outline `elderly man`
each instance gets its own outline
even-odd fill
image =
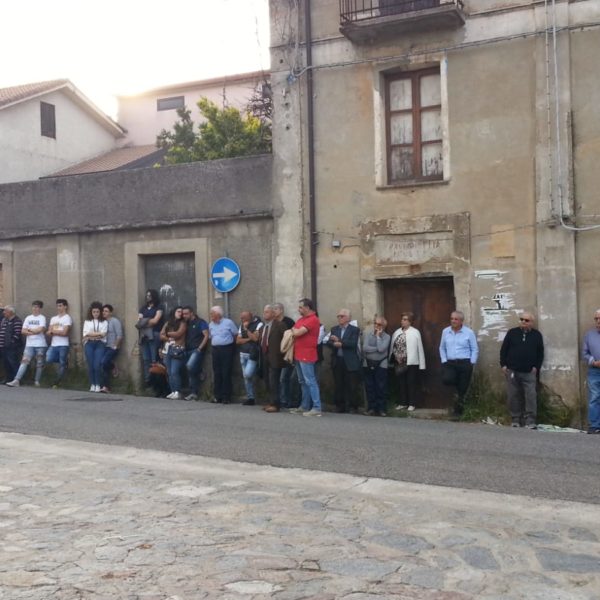
[[[0,350],[6,379],[3,383],[14,383],[19,366],[19,362],[23,347],[21,335],[23,322],[16,314],[13,306],[4,306],[3,318],[0,324]]]
[[[280,397],[279,404],[280,408],[290,408],[293,406],[292,399],[292,377],[294,370],[294,366],[284,362],[284,365],[281,370],[281,376],[279,389]],[[274,314],[274,319],[281,322],[285,330],[291,329],[295,323],[293,319],[285,315],[285,309],[283,303],[273,303],[272,307]]]
[[[588,386],[588,434],[600,434],[600,309],[595,311],[594,317],[595,327],[587,331],[584,338],[583,349],[583,360],[585,360],[588,366],[587,382]]]
[[[450,316],[450,326],[445,328],[442,333],[439,350],[442,367],[442,379],[444,384],[454,387],[457,393],[457,398],[453,408],[453,416],[456,420],[462,416],[464,409],[464,400],[470,384],[473,368],[477,361],[479,351],[477,342],[474,332],[464,324],[464,314],[460,311],[453,311]]]
[[[320,327],[320,322],[315,310],[315,306],[311,299],[304,298],[299,301],[298,310],[301,316],[291,330],[294,337],[294,359],[296,370],[302,393],[302,404],[300,409],[291,409],[290,412],[297,412],[309,417],[313,416],[321,417],[321,403],[319,386],[316,378],[315,367],[318,358],[317,349]]]
[[[286,363],[280,350],[282,338],[286,327],[281,319],[277,319],[272,305],[265,305],[263,312],[263,326],[259,332],[259,345],[261,353],[261,359],[263,376],[269,392],[269,404],[264,407],[265,412],[270,413],[275,413],[280,411],[280,390],[281,372]]]
[[[237,327],[231,319],[224,317],[223,309],[219,306],[213,306],[210,310],[209,330],[211,343],[214,397],[212,402],[227,404],[231,403],[231,395],[232,383],[231,379],[233,362],[235,350],[235,342],[238,331]]]
[[[358,400],[357,395],[360,364],[358,349],[360,330],[350,323],[351,317],[351,311],[345,307],[338,311],[337,318],[337,325],[332,326],[327,345],[333,349],[332,360],[332,366],[334,378],[334,399],[337,413],[343,413],[349,411],[353,413],[358,413]]]
[[[544,345],[541,333],[533,327],[535,320],[534,314],[525,311],[519,318],[520,325],[508,331],[503,341],[500,352],[500,364],[506,378],[508,399],[512,423],[512,427],[520,427],[524,425],[530,429],[536,429],[537,403],[537,393],[536,388],[538,375],[544,358]]]

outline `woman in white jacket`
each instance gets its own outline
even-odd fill
[[[413,411],[420,401],[420,383],[419,372],[426,368],[424,351],[420,332],[412,326],[414,319],[413,313],[407,312],[401,314],[401,327],[394,332],[391,340],[389,358],[394,367],[398,380],[399,386],[400,400],[396,410],[406,410]]]

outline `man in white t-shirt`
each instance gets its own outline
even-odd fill
[[[46,360],[47,363],[59,363],[56,382],[53,386],[55,388],[59,386],[65,374],[68,365],[69,343],[69,335],[73,323],[71,317],[67,314],[68,304],[67,300],[62,298],[56,300],[57,315],[51,318],[48,328],[48,335],[51,336],[51,343],[47,353]]]
[[[47,348],[47,344],[45,336],[46,326],[46,317],[40,313],[43,306],[43,302],[39,300],[35,300],[32,304],[32,314],[26,317],[23,323],[21,333],[26,339],[25,347],[19,368],[14,379],[5,385],[12,387],[18,387],[22,378],[25,374],[29,365],[35,356],[36,366],[34,385],[39,388]]]

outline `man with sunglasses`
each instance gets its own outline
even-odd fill
[[[587,331],[584,338],[583,351],[583,358],[588,365],[588,373],[587,377],[588,389],[588,434],[600,434],[600,308],[594,314],[595,327]]]
[[[500,357],[500,364],[506,379],[508,400],[512,423],[512,427],[520,427],[525,426],[530,429],[536,429],[537,403],[537,394],[536,387],[540,369],[544,358],[544,347],[543,338],[540,332],[534,328],[535,318],[531,312],[523,312],[519,319],[520,325],[508,331],[501,346]]]

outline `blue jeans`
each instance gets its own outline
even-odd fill
[[[317,411],[321,411],[320,392],[315,373],[315,363],[298,361],[295,361],[296,370],[302,393],[302,401],[301,406],[302,410],[307,411],[313,409]]]
[[[249,354],[241,352],[239,356],[247,397],[250,401],[255,399],[253,380],[257,367],[257,361],[251,360]]]
[[[199,391],[199,377],[202,367],[204,356],[204,352],[196,349],[186,353],[186,367],[191,393],[198,395]]]
[[[46,356],[46,363],[59,363],[56,384],[60,383],[65,374],[68,364],[69,346],[51,346],[48,350]]]
[[[150,374],[149,370],[152,363],[158,361],[158,351],[160,344],[159,332],[153,332],[154,336],[152,340],[146,340],[140,343],[141,354],[143,363],[143,368],[144,382],[148,385],[150,378]]]
[[[102,367],[101,367],[105,349],[105,343],[97,340],[88,340],[85,344],[84,349],[87,366],[90,385],[96,386],[100,386],[102,382]]]
[[[181,378],[181,371],[185,363],[185,357],[183,356],[177,359],[172,357],[167,354],[164,358],[165,366],[167,370],[169,386],[172,392],[180,392],[182,387]]]
[[[47,349],[46,347],[25,347],[20,365],[15,378],[20,381],[25,374],[30,363],[34,357],[36,361],[35,382],[39,383],[40,382],[45,360],[45,357]]]
[[[588,413],[588,426],[591,428],[600,429],[600,369],[592,367],[589,367],[588,375],[587,379],[589,392],[588,393],[589,402]]]
[[[102,375],[102,385],[109,388],[110,378],[110,373],[114,367],[114,361],[116,356],[119,350],[117,349],[106,347],[104,353],[101,363]]]

